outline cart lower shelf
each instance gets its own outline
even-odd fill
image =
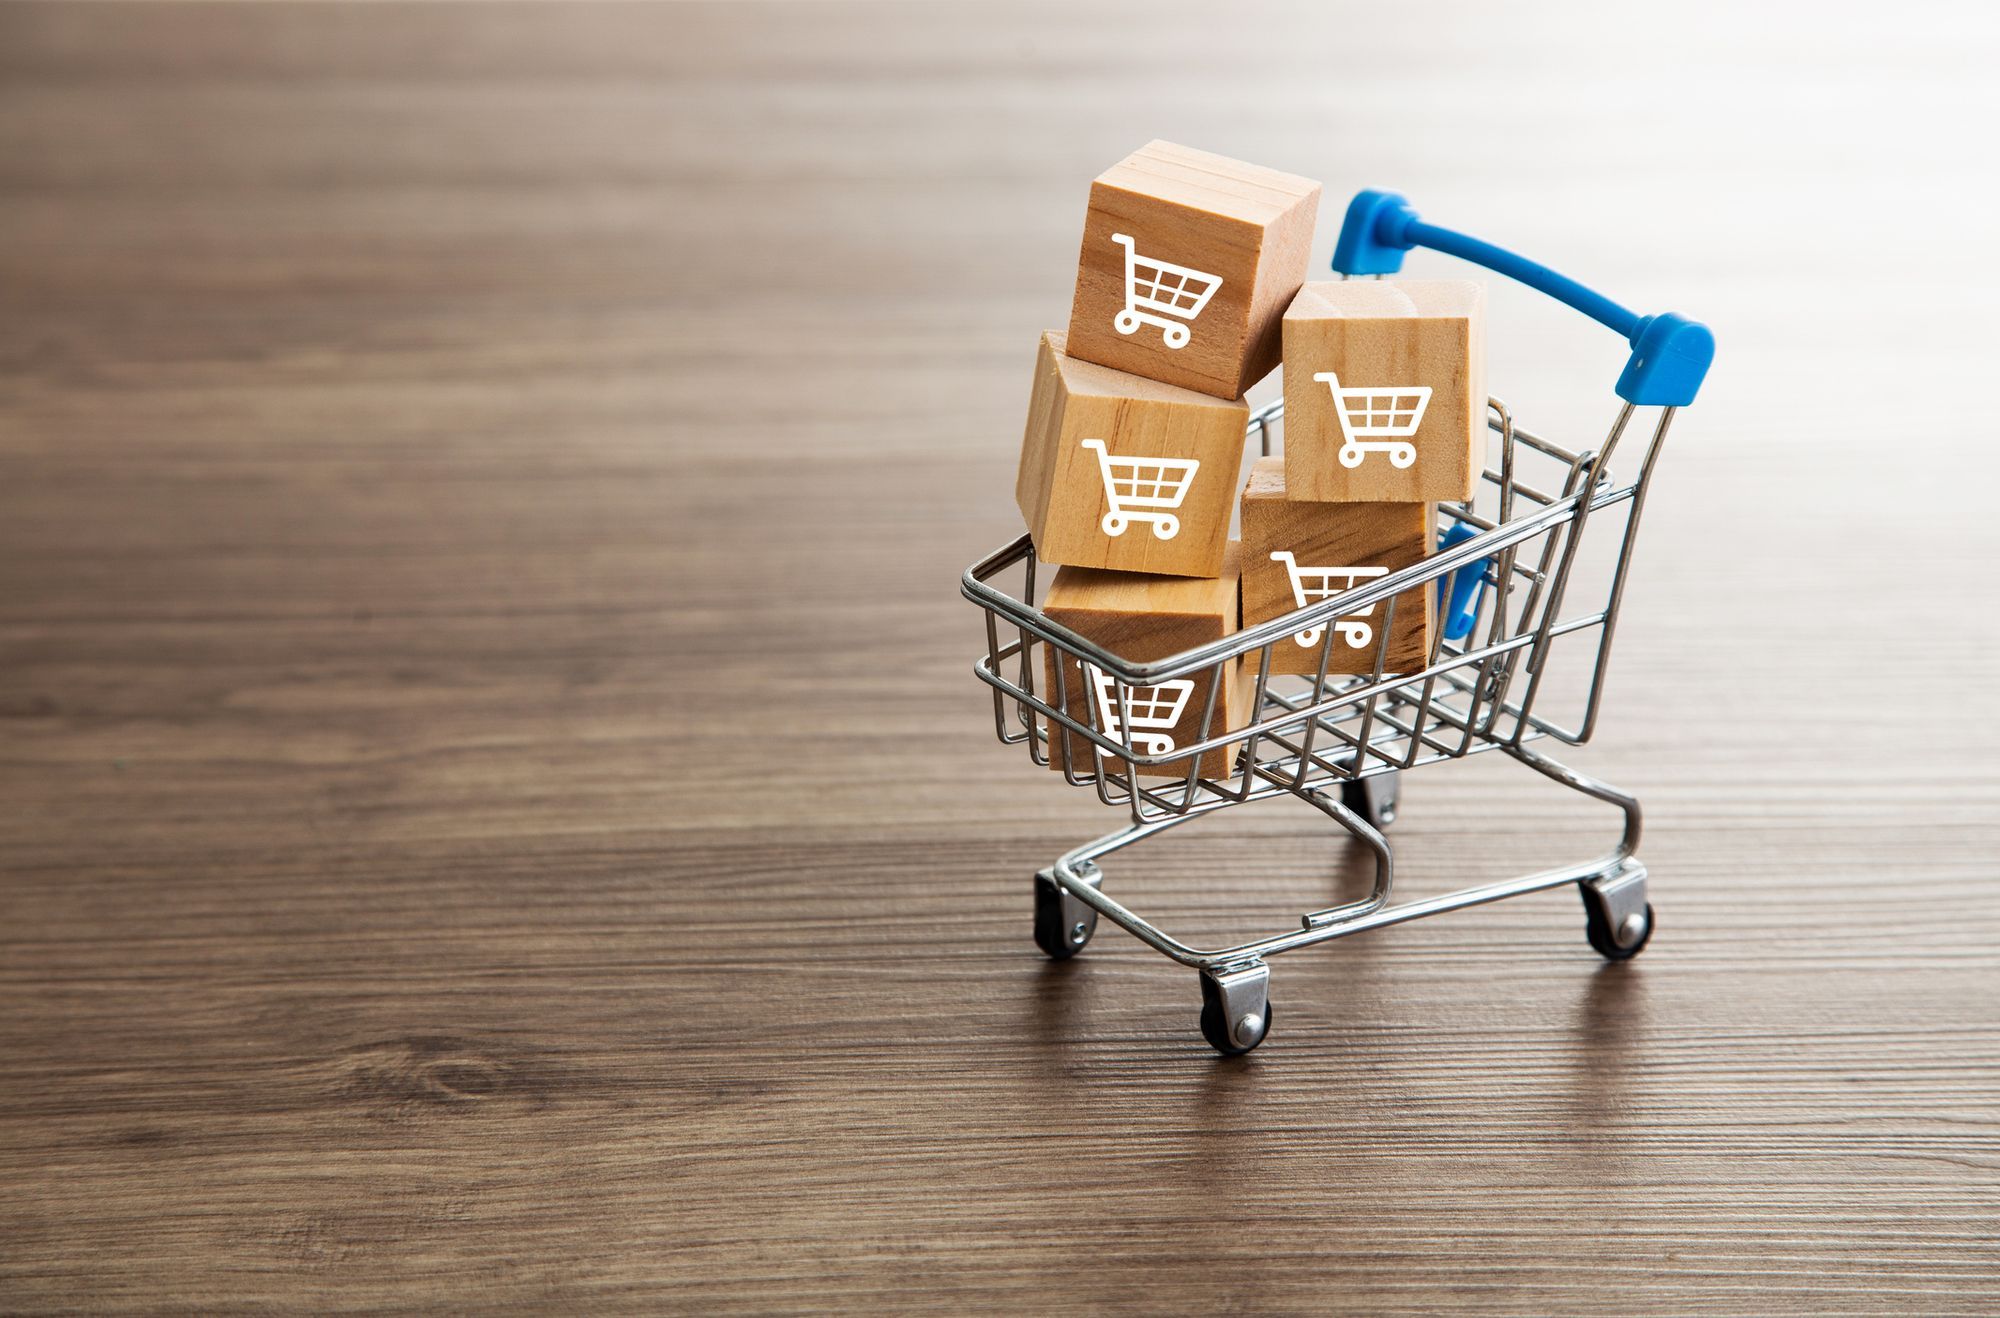
[[[1203,950],[1177,940],[1104,892],[1100,858],[1201,815],[1189,814],[1136,823],[1073,850],[1034,877],[1034,940],[1055,961],[1073,957],[1091,941],[1101,915],[1168,957],[1198,970],[1201,998],[1200,1031],[1209,1044],[1227,1057],[1247,1053],[1267,1039],[1272,1025],[1268,959],[1292,949],[1437,914],[1573,884],[1583,900],[1586,940],[1603,958],[1628,961],[1646,947],[1655,929],[1645,866],[1635,858],[1643,819],[1638,799],[1608,784],[1581,774],[1530,748],[1505,747],[1507,755],[1566,787],[1620,808],[1625,825],[1617,846],[1593,860],[1462,889],[1433,898],[1391,905],[1394,854],[1382,832],[1398,815],[1398,774],[1391,773],[1340,783],[1338,793],[1313,793],[1311,802],[1372,850],[1378,863],[1374,887],[1368,899],[1302,915],[1299,928],[1225,949]]]

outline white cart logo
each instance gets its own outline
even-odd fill
[[[1273,551],[1270,560],[1284,563],[1288,571],[1297,607],[1303,608],[1309,604],[1345,592],[1365,581],[1386,575],[1387,567],[1311,567],[1299,565],[1291,551]],[[1360,620],[1373,616],[1373,604],[1364,608],[1341,616],[1334,621],[1334,629],[1351,648],[1359,649],[1369,645],[1373,634],[1369,623]],[[1323,632],[1323,627],[1313,627],[1294,636],[1298,645],[1309,648],[1317,644]]]
[[[1336,372],[1315,372],[1314,381],[1327,383],[1333,396],[1344,441],[1338,455],[1340,463],[1349,469],[1358,468],[1367,453],[1386,453],[1395,469],[1407,469],[1415,462],[1416,448],[1404,438],[1416,432],[1433,393],[1429,386],[1341,388]]]
[[[1144,323],[1161,329],[1166,348],[1179,350],[1190,342],[1191,332],[1187,323],[1195,320],[1223,282],[1219,277],[1176,264],[1137,254],[1133,238],[1118,232],[1111,239],[1125,248],[1125,307],[1114,316],[1114,327],[1120,334],[1130,336]]]
[[[1180,507],[1199,468],[1200,460],[1109,455],[1102,439],[1086,438],[1080,444],[1096,452],[1110,510],[1100,521],[1106,535],[1120,537],[1132,521],[1151,521],[1156,539],[1173,540],[1181,526],[1179,520],[1170,510]]]
[[[1190,679],[1179,679],[1148,686],[1128,686],[1125,704],[1128,711],[1131,747],[1140,754],[1163,755],[1175,750],[1175,742],[1170,731],[1178,725],[1196,684]],[[1086,665],[1094,687],[1101,727],[1109,739],[1125,740],[1126,728],[1119,718],[1119,703],[1114,680],[1093,667]]]

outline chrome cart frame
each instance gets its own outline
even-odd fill
[[[1648,490],[1676,409],[1692,401],[1714,351],[1707,329],[1677,316],[1639,317],[1543,267],[1463,235],[1422,223],[1395,193],[1362,192],[1349,208],[1333,264],[1347,276],[1394,273],[1409,247],[1431,246],[1519,279],[1617,329],[1634,347],[1617,389],[1623,403],[1601,445],[1575,452],[1521,428],[1499,400],[1489,401],[1489,427],[1498,455],[1472,501],[1439,505],[1443,547],[1419,563],[1165,660],[1133,664],[1051,620],[1036,607],[1037,559],[1026,535],[966,571],[961,592],[984,611],[987,648],[973,670],[992,690],[996,734],[1047,767],[1049,738],[1058,727],[1093,753],[1063,757],[1063,780],[1129,812],[1129,825],[1068,852],[1035,878],[1035,937],[1057,960],[1081,950],[1101,915],[1201,976],[1203,1036],[1223,1054],[1246,1053],[1264,1040],[1271,1024],[1268,959],[1279,953],[1384,926],[1563,885],[1578,885],[1590,944],[1611,960],[1636,956],[1654,930],[1644,865],[1636,858],[1642,815],[1637,798],[1553,760],[1536,743],[1584,744],[1595,732],[1615,627]],[[1172,936],[1105,892],[1100,860],[1115,851],[1214,811],[1280,795],[1304,799],[1370,848],[1376,866],[1366,898],[1303,914],[1298,927],[1237,945],[1206,950]],[[1393,903],[1393,853],[1382,831],[1395,817],[1400,772],[1496,750],[1554,781],[1621,810],[1624,828],[1616,845],[1596,858],[1415,901]],[[1198,728],[1210,730],[1229,665],[1255,684],[1251,722],[1153,755],[1134,747],[1128,710],[1136,689],[1191,677],[1208,692]],[[1396,607],[1432,581],[1447,609],[1421,671],[1384,672]],[[1373,670],[1358,676],[1330,675],[1340,616],[1378,609]],[[1548,713],[1552,660],[1574,651],[1589,673],[1571,723]],[[1617,549],[1584,606],[1566,611],[1587,576],[1577,571],[1587,531],[1608,524]],[[1272,674],[1273,648],[1318,628],[1316,675],[1289,679]],[[1621,484],[1609,466],[1643,409],[1657,408],[1635,479]],[[1072,703],[1069,683],[1094,669],[1115,684],[1117,720],[1105,720],[1095,699]],[[1283,405],[1258,410],[1245,434],[1270,455]],[[1197,776],[1209,751],[1228,751],[1234,771],[1218,780]],[[1046,666],[1042,646],[1069,660]],[[1141,775],[1171,762],[1173,777]],[[1046,672],[1056,690],[1036,690]]]

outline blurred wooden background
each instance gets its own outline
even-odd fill
[[[1997,21],[1990,7],[1680,7],[1669,24],[1598,6],[1032,6],[18,5],[0,20],[0,1309],[629,1308],[759,1312],[850,1307],[1830,1312],[1991,1312],[2000,1301],[2000,902],[1992,414]],[[1638,963],[1600,969],[1566,893],[1397,929],[1275,962],[1276,1032],[1252,1058],[1218,1063],[1195,1032],[1195,978],[1108,928],[1074,964],[1047,966],[1029,943],[1030,872],[1112,821],[993,741],[958,571],[1018,530],[1011,481],[1037,332],[1062,323],[1089,176],[1155,135],[1324,178],[1323,256],[1352,189],[1399,186],[1429,214],[1547,257],[1644,310],[1682,309],[1716,326],[1720,365],[1674,437],[1641,547],[1600,739],[1576,761],[1645,797],[1659,936]],[[1278,805],[1200,826],[1109,873],[1172,928],[1222,936],[1285,923],[1355,859],[1302,811]],[[1612,823],[1519,769],[1483,761],[1411,780],[1396,837],[1408,892],[1584,855]],[[1619,345],[1558,309],[1496,293],[1491,380],[1524,419],[1574,441],[1606,421]]]

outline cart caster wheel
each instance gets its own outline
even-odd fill
[[[1238,1056],[1249,1052],[1261,1044],[1268,1035],[1273,1014],[1268,996],[1259,994],[1259,1009],[1240,1012],[1235,1022],[1230,1022],[1225,990],[1210,975],[1202,974],[1201,979],[1203,1003],[1200,1015],[1200,1028],[1205,1040],[1222,1056]]]
[[[1341,787],[1341,803],[1357,814],[1378,831],[1383,830],[1397,819],[1399,788],[1399,775],[1393,772],[1364,779],[1344,781]]]
[[[1072,957],[1088,943],[1096,927],[1097,913],[1095,909],[1069,895],[1046,873],[1037,873],[1035,880],[1034,940],[1041,951],[1051,959],[1060,961]]]
[[[1647,903],[1641,916],[1635,913],[1626,917],[1621,928],[1615,931],[1603,906],[1586,898],[1586,935],[1591,947],[1608,960],[1621,961],[1635,957],[1649,942],[1655,927],[1653,908]]]

